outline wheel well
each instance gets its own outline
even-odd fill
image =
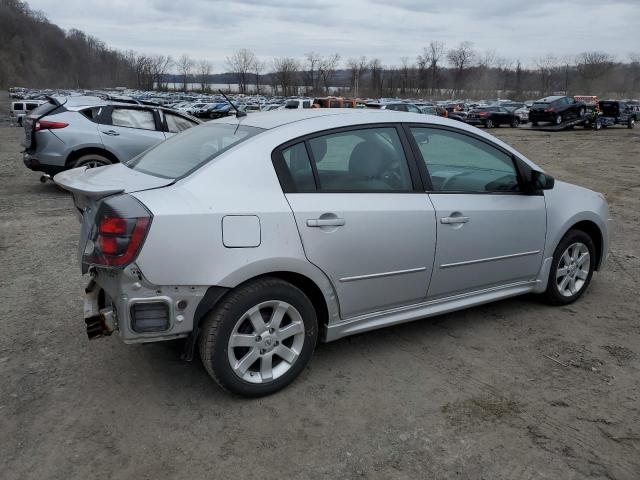
[[[120,163],[117,157],[107,150],[101,148],[95,147],[87,147],[71,152],[67,158],[66,162],[66,166],[71,166],[81,157],[88,154],[98,154],[107,158],[113,163]]]
[[[292,284],[304,292],[312,303],[316,311],[319,331],[319,338],[322,338],[328,322],[328,308],[323,294],[321,290],[314,281],[303,275],[296,273],[283,271],[281,272],[272,272],[252,278],[251,280],[264,277],[274,277],[279,278]]]
[[[599,227],[594,222],[590,221],[582,221],[577,223],[570,228],[573,230],[578,230],[582,231],[586,233],[590,236],[594,243],[596,250],[596,271],[599,267],[603,252],[602,253],[603,244],[602,233]]]

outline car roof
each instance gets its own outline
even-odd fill
[[[204,128],[218,124],[240,125],[264,129],[273,133],[284,142],[298,136],[338,128],[380,123],[398,123],[421,124],[426,127],[433,126],[449,127],[456,131],[469,132],[476,136],[485,138],[518,156],[535,169],[540,169],[536,165],[512,147],[481,129],[459,121],[437,116],[390,110],[368,109],[328,108],[324,109],[313,109],[279,110],[253,113],[239,118],[232,116],[205,122],[197,128]],[[291,130],[283,130],[281,135],[277,133],[281,127],[292,127]],[[262,135],[255,135],[254,139],[258,139]]]

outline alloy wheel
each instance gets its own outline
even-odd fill
[[[556,272],[556,282],[560,295],[567,297],[571,297],[577,294],[584,286],[588,278],[590,270],[590,255],[589,250],[586,245],[580,242],[577,242],[570,245],[564,252],[560,258]]]
[[[228,345],[228,360],[234,373],[243,380],[252,383],[265,383],[270,382],[282,376],[293,366],[300,355],[305,339],[305,327],[301,316],[297,309],[287,302],[275,300],[271,300],[257,304],[245,312],[236,323],[229,338]]]

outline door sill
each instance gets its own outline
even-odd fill
[[[329,342],[350,335],[442,314],[530,292],[536,283],[535,281],[522,281],[476,291],[395,308],[379,312],[369,313],[331,324],[327,326],[325,341]]]

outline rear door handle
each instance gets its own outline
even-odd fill
[[[316,219],[307,219],[306,223],[308,227],[314,227],[335,226],[344,226],[346,221],[342,218],[318,218]]]
[[[107,135],[113,136],[117,136],[121,135],[117,132],[113,130],[109,130],[105,131],[103,131],[101,132]]]
[[[461,216],[458,216],[454,217],[442,217],[439,221],[443,224],[458,224],[465,223],[469,222],[470,218],[469,217]]]

